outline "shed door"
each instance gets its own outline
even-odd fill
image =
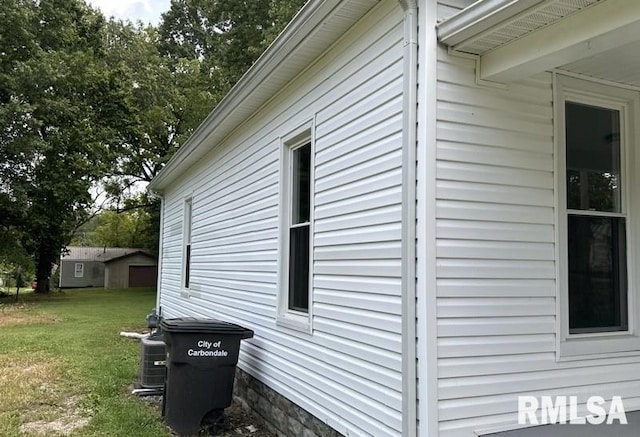
[[[129,287],[156,287],[157,271],[157,266],[129,266]]]

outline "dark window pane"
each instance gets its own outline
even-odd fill
[[[626,252],[625,219],[621,218],[569,215],[568,220],[569,293],[569,318],[570,334],[594,332],[623,331],[628,329],[627,312]]]
[[[189,288],[190,280],[190,265],[191,249],[191,245],[187,243],[185,253],[185,275],[184,273],[185,281],[185,288]]]
[[[292,224],[309,222],[310,214],[310,183],[311,145],[307,144],[292,151]]]
[[[566,124],[567,208],[579,210],[592,210],[612,212],[620,212],[621,195],[620,190],[620,111],[587,105],[567,102],[565,106]]]
[[[308,312],[309,300],[309,225],[304,225],[290,228],[289,269],[289,309],[306,312]]]
[[[184,287],[188,289],[190,284],[190,267],[191,247],[192,213],[192,199],[185,200],[185,217],[184,240],[185,249],[184,254]]]

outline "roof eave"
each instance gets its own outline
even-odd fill
[[[437,24],[437,35],[440,42],[454,49],[458,45],[474,37],[528,9],[541,3],[546,0],[479,0],[451,17]]]
[[[269,86],[269,80],[282,65],[299,50],[312,30],[320,26],[327,28],[333,24],[327,18],[342,2],[338,0],[310,0],[298,13],[283,31],[233,87],[193,133],[186,142],[173,156],[148,186],[149,191],[156,194],[162,194],[170,182],[179,176],[182,171],[195,163],[217,144],[222,141],[242,123],[236,121],[228,122],[233,114],[247,102],[257,88]],[[270,97],[279,91],[280,87],[274,85]],[[291,73],[291,79],[301,72]],[[262,104],[266,103],[270,98],[265,98]]]

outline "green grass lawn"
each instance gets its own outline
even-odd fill
[[[161,422],[158,409],[129,394],[131,385],[137,378],[139,355],[139,342],[118,335],[123,330],[138,330],[146,327],[145,317],[155,305],[155,290],[123,290],[83,289],[45,295],[26,294],[16,303],[12,297],[0,299],[0,436],[53,436],[58,435],[83,436],[161,437],[171,435]]]

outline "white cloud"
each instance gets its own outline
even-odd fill
[[[160,19],[160,15],[168,10],[170,6],[170,0],[87,0],[91,5],[101,10],[107,18],[112,16],[119,19],[135,21],[140,20],[146,23],[151,23],[155,25],[159,24]]]

